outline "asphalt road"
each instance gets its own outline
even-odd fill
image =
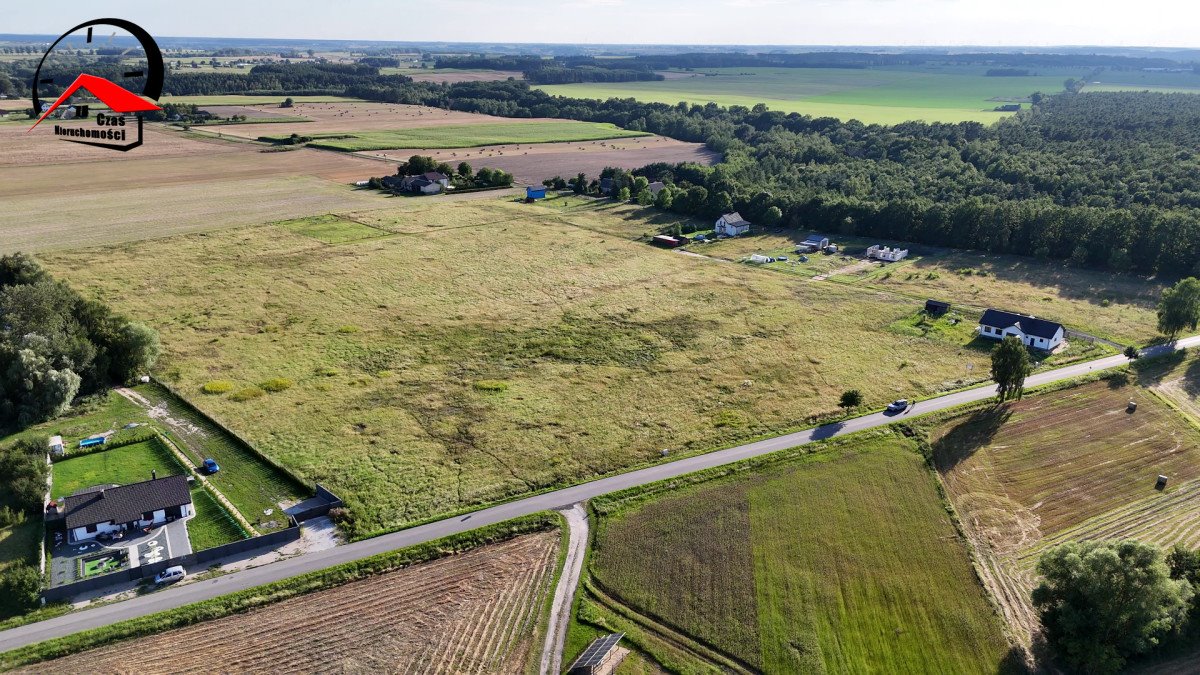
[[[174,587],[124,601],[81,611],[0,632],[0,652],[77,632],[159,612],[420,543],[526,515],[567,506],[597,496],[751,458],[765,454],[884,425],[995,396],[995,386],[983,386],[919,402],[908,415],[876,413],[731,448],[669,462],[522,499],[424,525],[202,581]],[[1118,355],[1035,374],[1027,380],[1027,387],[1039,386],[1126,364],[1128,359]],[[1156,356],[1187,347],[1200,346],[1200,335],[1145,350],[1144,356]]]

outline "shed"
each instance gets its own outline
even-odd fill
[[[774,262],[773,258],[759,254],[753,254],[749,257],[749,261],[753,263],[764,264]]]
[[[927,299],[925,306],[925,312],[932,316],[940,316],[946,313],[950,310],[950,303],[931,299]]]
[[[818,234],[811,234],[802,242],[796,246],[796,253],[813,253],[825,250],[830,244],[829,238]]]
[[[567,671],[568,675],[595,675],[614,670],[625,651],[618,648],[619,641],[624,638],[624,633],[613,633],[597,639],[589,645]]]
[[[526,199],[534,200],[539,199],[546,199],[546,187],[535,187],[531,186],[526,188]]]
[[[667,235],[656,235],[651,239],[654,245],[666,248],[675,248],[683,245],[685,242],[678,238]]]
[[[55,457],[61,457],[65,452],[62,436],[56,435],[49,438],[48,445],[49,452]]]

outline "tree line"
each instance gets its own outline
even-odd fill
[[[30,257],[19,253],[0,257],[0,429],[11,430],[54,418],[65,411],[76,397],[98,392],[115,382],[127,382],[144,373],[157,359],[160,349],[157,333],[148,327],[116,314],[102,303],[84,298],[63,282],[54,280]]]

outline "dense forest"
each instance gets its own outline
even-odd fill
[[[561,84],[591,82],[655,81],[664,79],[662,75],[655,73],[650,66],[636,63],[631,59],[599,59],[592,57],[563,57],[552,59],[545,59],[535,56],[476,56],[472,57],[441,57],[434,64],[438,68],[520,70],[527,81],[534,84]]]

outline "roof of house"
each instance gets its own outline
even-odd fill
[[[448,179],[448,176],[439,172],[433,171],[431,172],[427,172],[421,175],[421,177],[434,182],[437,182]]]
[[[1002,329],[1015,326],[1027,335],[1049,339],[1054,338],[1059,330],[1064,327],[1059,323],[1037,318],[989,308],[980,319],[980,324]]]
[[[177,475],[122,486],[110,487],[65,497],[65,508],[66,526],[70,529],[106,522],[125,523],[141,519],[143,513],[190,504],[191,500],[187,476]]]
[[[818,234],[810,234],[804,241],[804,243],[811,243],[819,245],[823,241],[827,240],[828,238],[822,235]]]
[[[656,181],[654,182],[650,182],[647,187],[652,193],[656,194],[660,191],[665,187],[664,183],[660,181]]]
[[[950,307],[950,303],[946,301],[942,301],[931,299],[927,299],[926,304],[927,307],[930,306],[948,308]]]
[[[734,212],[727,214],[723,214],[722,219],[729,225],[750,225],[749,221],[745,220],[738,212]]]

